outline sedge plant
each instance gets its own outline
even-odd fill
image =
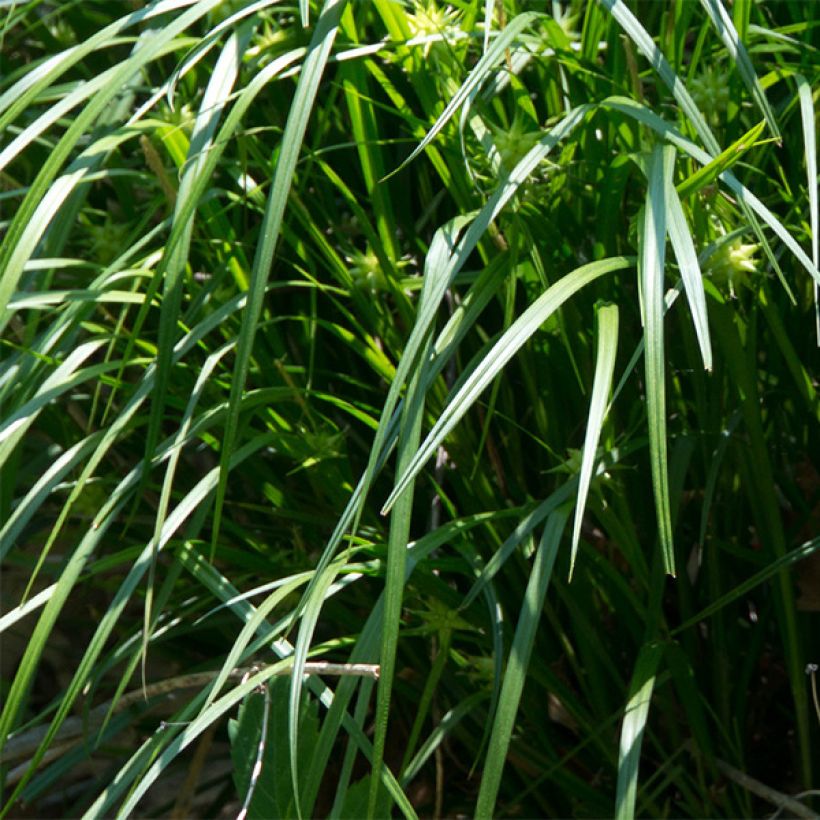
[[[64,816],[413,817],[417,816],[748,816],[769,810],[814,817],[820,711],[816,687],[820,500],[818,362],[817,21],[812,3],[696,0],[484,0],[163,0],[124,2],[0,2],[0,639],[0,813]]]

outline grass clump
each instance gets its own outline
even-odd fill
[[[4,813],[289,816],[746,816],[772,810],[812,816],[818,724],[812,633],[817,625],[818,478],[816,63],[812,4],[582,2],[306,2],[179,0],[124,3],[0,3],[0,346],[0,553],[3,589],[0,737]]]

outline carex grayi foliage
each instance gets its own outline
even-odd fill
[[[298,0],[1,0],[0,5],[0,807],[1,816],[484,817],[815,815],[818,764],[817,621],[820,610],[820,454],[818,384],[817,5],[799,0]]]

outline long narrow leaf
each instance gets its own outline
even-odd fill
[[[650,158],[648,169],[648,191],[640,237],[641,249],[639,268],[643,308],[645,351],[646,397],[651,469],[659,538],[666,572],[674,576],[675,570],[668,479],[666,417],[666,400],[663,313],[665,249],[668,205],[668,194],[672,188],[672,175],[675,153],[673,146],[656,147]]]
[[[742,79],[752,97],[762,113],[773,136],[779,140],[781,135],[775,118],[753,66],[749,54],[738,33],[723,3],[718,0],[701,0],[701,3],[719,34],[729,54],[736,64]]]
[[[706,301],[702,275],[692,235],[687,224],[682,205],[674,186],[670,184],[666,189],[667,215],[669,236],[683,282],[698,341],[704,368],[708,371],[712,371],[712,350],[708,327]]]
[[[615,815],[617,820],[630,820],[634,819],[641,748],[657,671],[663,652],[663,645],[652,643],[644,646],[641,650],[633,674],[620,737]]]
[[[249,372],[252,349],[267,283],[280,233],[289,192],[313,104],[335,37],[346,0],[328,0],[318,20],[304,62],[281,142],[281,148],[261,229],[261,237],[254,260],[247,307],[244,313],[237,346],[237,357],[231,386],[230,409],[223,442],[221,458],[223,467],[216,493],[213,532],[213,545],[217,541],[227,485],[227,465],[238,431],[241,400]]]
[[[13,292],[17,287],[22,272],[54,212],[43,207],[45,192],[63,199],[81,178],[88,164],[79,164],[76,171],[63,177],[63,185],[56,190],[50,186],[63,164],[79,140],[118,92],[122,84],[135,74],[148,62],[160,54],[167,43],[218,4],[221,0],[199,0],[195,7],[169,22],[156,36],[145,41],[142,46],[112,74],[109,84],[100,90],[73,121],[37,175],[8,229],[0,250],[0,268],[4,273],[0,280],[0,332],[11,318],[7,306]],[[106,144],[107,139],[98,140],[99,145]]]
[[[484,767],[475,814],[477,818],[492,818],[521,695],[527,676],[527,672],[549,582],[568,515],[567,509],[560,509],[552,513],[546,524],[540,541],[526,589],[505,675],[493,726],[487,758]]]
[[[820,266],[820,211],[818,204],[817,164],[815,116],[811,86],[801,74],[795,74],[795,80],[797,84],[804,140],[811,233],[812,251],[812,260],[816,268]],[[817,279],[814,283],[814,294],[817,343],[820,347],[820,290]]]
[[[776,216],[747,188],[734,175],[729,169],[720,174],[720,178],[735,195],[768,225],[787,247],[816,282],[820,283],[820,271]],[[712,161],[714,157],[687,139],[675,128],[645,106],[623,97],[609,97],[600,104],[605,107],[610,107],[623,113],[648,126],[705,166]]]
[[[398,422],[396,411],[405,381],[416,362],[425,339],[448,288],[492,222],[536,167],[560,141],[568,137],[580,124],[590,110],[591,106],[580,106],[571,112],[533,147],[501,183],[477,216],[467,215],[454,218],[437,232],[425,260],[424,292],[428,294],[420,302],[415,324],[406,345],[385,401],[365,472],[331,536],[317,566],[317,573],[331,560],[343,537],[352,523],[354,529],[380,464],[386,460],[388,449],[395,440]],[[492,294],[486,293],[463,318],[458,332],[463,335],[477,316],[483,303]],[[455,342],[449,339],[452,334],[448,325],[443,332],[442,338],[448,339],[446,350],[440,345],[435,348],[442,353],[432,374],[444,367],[445,357],[455,349]]]
[[[507,330],[450,401],[409,466],[400,477],[381,511],[386,514],[406,487],[416,476],[441,443],[504,366],[548,318],[556,310],[583,287],[598,278],[611,272],[629,267],[633,261],[625,257],[615,257],[586,264],[566,275],[539,297]]]
[[[374,748],[372,762],[374,773],[379,773],[382,767],[387,734],[393,679],[395,670],[406,568],[406,557],[413,506],[413,483],[410,482],[394,507],[391,519],[388,547],[384,616],[382,626],[382,641],[380,659],[382,671],[378,684],[375,720]],[[421,385],[424,374],[424,368],[418,368],[410,385],[404,408],[399,436],[397,470],[404,470],[412,460],[420,440],[424,409],[424,392]],[[379,779],[374,776],[371,780],[371,787],[368,803],[368,817],[373,819],[378,801]]]
[[[603,305],[597,309],[597,344],[596,363],[590,407],[587,420],[581,467],[578,480],[578,489],[572,536],[570,566],[570,579],[573,572],[590,483],[596,459],[598,444],[606,412],[608,397],[611,389],[618,343],[619,312],[616,305]]]
[[[603,4],[657,72],[664,83],[672,93],[709,152],[716,156],[720,151],[719,145],[707,123],[684,84],[644,27],[627,6],[624,0],[601,0]]]
[[[530,26],[540,15],[534,12],[525,12],[516,16],[504,30],[500,33],[475,66],[457,92],[449,102],[442,113],[420,143],[393,173],[396,173],[414,160],[440,132],[455,113],[478,87],[491,76],[490,71],[504,59],[505,51],[520,33]]]
[[[164,292],[160,317],[156,379],[146,438],[146,463],[150,463],[166,411],[166,395],[171,368],[172,355],[182,298],[182,274],[187,260],[193,225],[192,213],[183,224],[181,237],[164,264]],[[249,32],[245,31],[242,36],[231,35],[220,55],[202,99],[202,103],[194,124],[188,155],[180,186],[178,202],[189,196],[197,176],[205,165],[204,159],[210,149],[219,120],[238,75],[240,58],[248,39]],[[178,455],[169,460],[163,482],[154,529],[154,544],[158,543],[167,511],[177,464]],[[152,619],[153,588],[156,559],[153,559],[149,571],[144,612],[143,637],[143,681]],[[198,396],[204,388],[206,381],[200,376],[180,431],[181,438],[193,414]],[[216,365],[218,358],[211,362],[207,369]]]

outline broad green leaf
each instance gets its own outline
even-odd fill
[[[295,799],[289,772],[288,721],[288,695],[289,683],[286,677],[277,677],[263,686],[262,692],[253,692],[246,696],[239,709],[237,718],[229,721],[228,728],[231,745],[231,755],[234,765],[233,776],[239,798],[249,820],[267,820],[271,818],[286,818],[294,816]],[[312,698],[304,697],[301,704],[301,713],[298,720],[301,768],[305,768],[319,738],[318,706]]]

